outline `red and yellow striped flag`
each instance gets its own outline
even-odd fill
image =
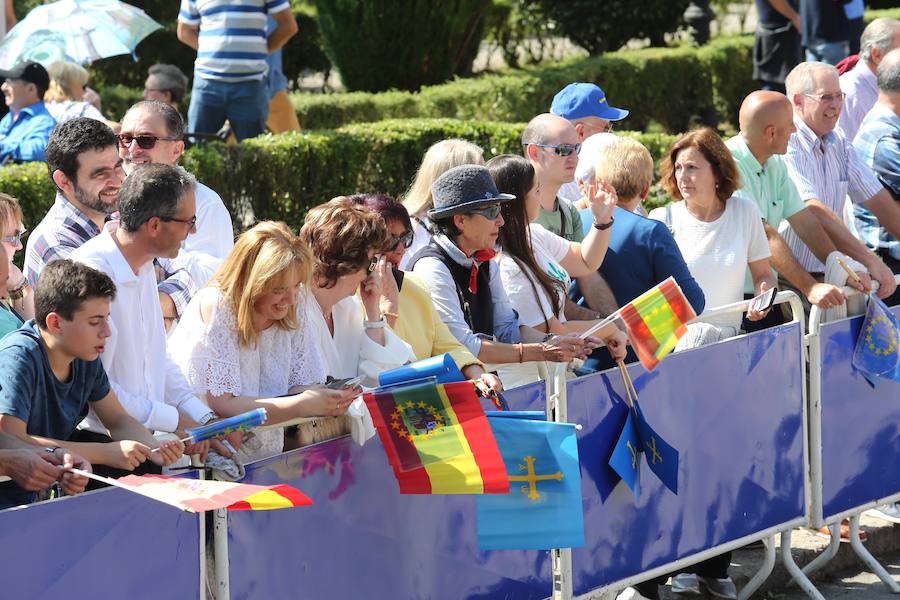
[[[115,485],[171,505],[189,512],[199,512],[221,508],[232,510],[272,510],[313,504],[312,500],[295,488],[284,484],[267,486],[210,480],[203,480],[157,475],[129,475],[113,481]]]
[[[397,387],[365,394],[364,397],[387,455],[400,485],[400,493],[419,494],[460,494],[509,493],[509,482],[505,465],[491,429],[471,381],[445,384],[422,383]]]
[[[697,317],[695,312],[674,279],[670,277],[657,286],[649,290],[619,310],[628,329],[630,340],[642,363],[648,371],[654,369],[664,357],[672,351],[679,340],[687,331],[687,322]]]

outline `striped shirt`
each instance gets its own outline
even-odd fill
[[[185,25],[199,27],[199,45],[195,68],[196,77],[234,82],[257,80],[262,80],[267,72],[267,16],[291,9],[287,0],[182,0],[178,20]]]
[[[815,198],[827,206],[842,219],[845,201],[848,195],[854,204],[863,203],[881,191],[882,187],[876,175],[860,158],[850,142],[836,131],[829,132],[822,140],[800,118],[795,117],[796,132],[791,135],[785,160],[789,174],[801,198],[805,202]],[[788,223],[783,223],[780,231],[800,263],[810,273],[824,273],[824,266],[793,231]]]
[[[876,103],[863,122],[854,141],[854,147],[865,164],[872,167],[882,183],[892,194],[894,200],[900,200],[900,117],[884,104]],[[871,250],[886,250],[893,259],[900,260],[900,242],[881,226],[875,215],[863,206],[857,205],[853,207],[856,228],[863,241]]]
[[[28,237],[25,253],[25,268],[24,273],[32,289],[36,288],[40,274],[45,266],[55,260],[68,258],[71,253],[91,239],[100,234],[100,230],[92,220],[61,194],[57,192],[56,201],[40,223]],[[175,303],[177,314],[181,315],[197,288],[187,270],[174,268],[167,259],[155,259],[157,263],[158,291],[168,294]]]

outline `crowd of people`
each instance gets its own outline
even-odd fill
[[[106,120],[89,97],[85,71],[76,65],[24,63],[0,74],[9,114],[0,124],[2,158],[45,161],[56,190],[55,203],[39,223],[26,223],[17,199],[0,193],[0,475],[0,508],[34,502],[49,490],[75,495],[90,484],[67,469],[74,466],[114,476],[129,472],[149,473],[184,464],[190,454],[225,478],[240,479],[244,463],[351,432],[361,444],[374,432],[357,387],[327,386],[329,381],[356,377],[365,388],[377,385],[379,372],[447,352],[484,396],[539,379],[541,362],[566,363],[571,377],[637,359],[615,323],[583,335],[621,306],[672,276],[698,314],[775,289],[794,289],[806,303],[838,315],[847,310],[844,284],[876,292],[893,305],[900,299],[894,280],[900,261],[900,21],[879,18],[862,33],[859,63],[843,75],[826,62],[799,62],[785,73],[783,90],[752,91],[740,106],[740,132],[726,141],[708,127],[681,135],[662,160],[660,185],[674,202],[646,213],[642,205],[653,185],[654,162],[643,144],[611,132],[630,113],[610,105],[600,86],[574,82],[558,92],[547,112],[533,117],[521,135],[522,153],[491,157],[471,141],[447,138],[429,148],[405,195],[396,199],[378,190],[354,190],[310,208],[303,223],[260,222],[235,236],[236,225],[218,194],[178,165],[188,133],[180,108],[189,79],[169,64],[151,67],[144,96],[117,124]],[[194,0],[183,0],[178,37],[200,50],[188,114],[192,131],[218,130],[227,118],[238,140],[258,134],[265,126],[266,106],[284,91],[265,89],[265,58],[294,32],[281,4],[270,9],[270,22],[253,17],[242,24],[263,31],[242,62],[217,60],[217,38],[202,31],[226,23],[224,12],[210,22]],[[781,307],[720,315],[692,325],[676,350],[703,345],[785,321]],[[184,446],[186,430],[261,407],[268,409],[268,429]],[[702,583],[722,597],[735,597],[726,554],[674,575],[673,591],[692,594]],[[231,111],[213,106],[235,96],[251,98],[253,109]],[[622,598],[657,598],[656,581],[625,591]],[[849,279],[837,260],[845,257],[859,277]]]

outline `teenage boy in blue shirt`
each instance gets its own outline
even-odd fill
[[[87,266],[67,260],[51,262],[44,270],[35,291],[35,318],[0,340],[0,430],[35,445],[53,447],[64,445],[93,463],[130,471],[149,460],[157,465],[169,465],[182,456],[184,446],[177,441],[159,443],[149,431],[123,409],[111,388],[99,357],[110,334],[109,305],[115,294],[115,286],[108,276]],[[116,441],[105,443],[70,441],[78,424],[91,408]],[[0,488],[0,508],[34,501],[36,495],[14,485]]]

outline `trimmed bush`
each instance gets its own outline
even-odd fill
[[[444,82],[457,74],[469,74],[484,31],[484,18],[491,0],[451,0],[437,6],[429,0],[398,2],[379,0],[316,0],[318,20],[326,53],[341,75],[344,85],[350,90],[379,91],[393,88],[415,90],[424,85]]]
[[[446,118],[525,122],[535,115],[547,111],[556,92],[572,81],[596,81],[603,87],[612,104],[630,109],[631,114],[623,124],[627,129],[643,130],[652,120],[661,124],[666,131],[686,131],[694,122],[715,125],[720,117],[736,123],[736,112],[743,97],[755,87],[751,78],[753,36],[721,37],[700,49],[689,47],[630,50],[474,78],[457,80],[446,84],[424,87],[417,93],[394,91],[376,94],[360,93],[318,95],[312,94],[292,94],[292,100],[304,128],[333,128],[352,122],[370,122],[395,117]]]
[[[524,124],[436,119],[424,120],[396,120],[348,126],[335,131],[315,131],[254,138],[233,146],[218,143],[188,149],[183,160],[183,165],[220,194],[239,227],[260,219],[282,220],[298,229],[308,208],[339,195],[363,191],[384,191],[394,195],[402,193],[411,182],[427,148],[437,141],[450,137],[466,138],[482,146],[487,158],[502,153],[521,153],[520,139]],[[23,206],[26,227],[34,228],[54,202],[55,188],[42,162],[0,167],[0,190],[17,197]],[[627,133],[646,145],[657,161],[674,141],[674,135]]]

